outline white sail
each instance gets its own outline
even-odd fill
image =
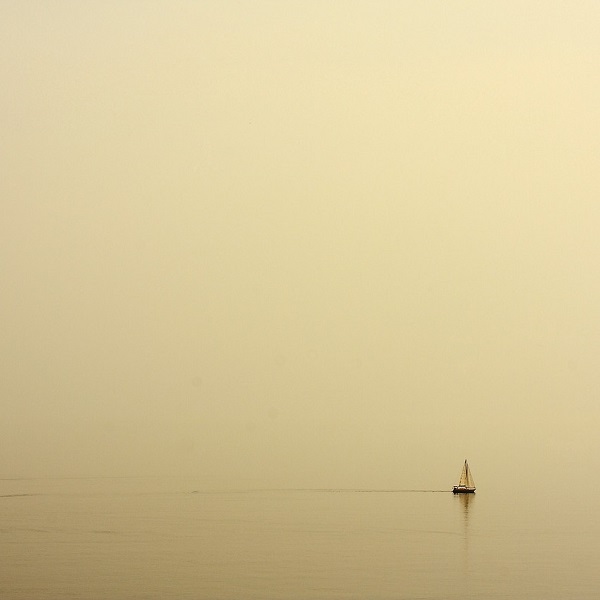
[[[474,488],[475,486],[467,461],[465,460],[458,485],[461,487],[465,487]]]

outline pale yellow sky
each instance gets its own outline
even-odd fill
[[[599,470],[600,246],[600,5],[596,2],[364,2],[3,2],[0,6],[1,148],[2,359],[0,363],[0,476],[193,475],[209,486],[435,487],[453,484],[467,455],[479,485],[505,481],[516,459],[526,473],[554,479],[556,467],[580,475]]]

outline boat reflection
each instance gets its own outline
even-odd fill
[[[469,539],[470,535],[469,528],[469,520],[470,512],[472,512],[475,501],[475,494],[458,494],[454,496],[459,504],[462,520],[462,533],[464,550],[463,557],[463,572],[465,585],[468,587],[470,567],[469,566]]]
[[[467,528],[468,524],[469,513],[469,509],[470,503],[474,501],[476,495],[472,494],[457,494],[461,505],[465,524],[465,529]]]

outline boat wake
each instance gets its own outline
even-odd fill
[[[419,489],[355,489],[335,488],[330,489],[308,489],[303,491],[321,492],[328,493],[449,493],[450,490]]]
[[[12,494],[0,495],[0,498],[6,498],[23,497],[27,497],[36,496],[40,494],[32,494],[24,493],[22,494]]]

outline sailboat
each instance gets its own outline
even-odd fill
[[[456,494],[470,493],[474,493],[476,489],[467,460],[465,459],[463,467],[458,485],[453,486],[453,493]]]

